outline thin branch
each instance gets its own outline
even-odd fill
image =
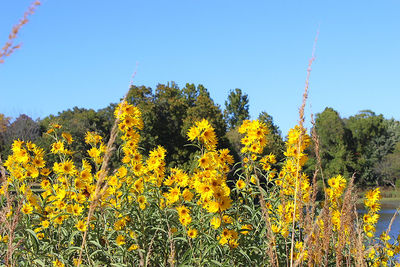
[[[38,0],[37,0],[31,4],[28,9],[24,14],[23,18],[19,21],[19,23],[14,26],[13,27],[10,34],[9,33],[8,39],[4,46],[1,48],[0,53],[0,64],[4,62],[5,58],[9,56],[16,50],[20,48],[21,44],[14,45],[14,42],[17,37],[18,34],[23,25],[24,25],[29,21],[28,18],[31,15],[35,13],[36,7],[40,5],[42,3]]]

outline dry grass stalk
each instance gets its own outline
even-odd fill
[[[320,246],[316,248],[315,254],[319,259],[316,263],[324,261],[324,266],[328,266],[329,252],[330,244],[333,233],[332,214],[329,208],[329,202],[327,196],[325,196],[324,209],[323,207],[322,214],[323,228],[320,234],[322,234],[322,238]]]
[[[0,223],[1,227],[0,229],[0,233],[5,232],[7,233],[8,239],[7,246],[7,250],[4,258],[6,266],[15,266],[15,262],[13,262],[13,253],[19,246],[23,241],[22,239],[14,245],[15,231],[18,225],[20,217],[20,211],[22,207],[22,201],[18,201],[16,208],[12,209],[12,203],[15,202],[14,198],[10,196],[6,186],[5,192],[6,202],[6,207],[0,211]],[[7,215],[11,213],[11,215]]]
[[[24,25],[29,21],[28,18],[30,15],[34,14],[36,7],[40,5],[42,3],[38,0],[36,0],[36,1],[32,3],[28,9],[24,14],[23,18],[19,21],[19,23],[14,26],[13,27],[11,32],[8,37],[8,39],[4,46],[1,48],[0,53],[0,64],[4,62],[5,58],[9,56],[16,50],[22,46],[20,44],[14,45],[14,42],[17,37],[18,34],[23,25]]]
[[[154,241],[158,233],[158,229],[157,229],[154,234],[151,240],[149,245],[148,250],[146,257],[146,261],[144,266],[147,267],[149,264],[150,259],[152,250],[152,247],[154,243]]]
[[[19,220],[19,214],[22,207],[22,203],[20,201],[13,212],[12,203],[14,202],[14,198],[10,196],[8,190],[8,186],[3,186],[7,183],[7,179],[5,170],[3,166],[2,160],[0,155],[0,163],[1,181],[0,186],[2,186],[4,191],[4,195],[6,199],[6,207],[1,209],[0,214],[0,234],[6,232],[8,237],[7,248],[4,259],[6,266],[14,266],[12,259],[13,253],[15,249],[19,244],[22,240],[14,246],[13,243],[15,235],[15,230],[18,224]],[[11,211],[11,215],[9,215]],[[11,217],[11,219],[8,218]]]
[[[6,182],[6,172],[4,167],[3,166],[1,156],[0,154],[0,172],[1,176],[0,185],[1,185]]]
[[[303,248],[298,257],[294,265],[298,266],[301,262],[303,260],[304,254],[307,248],[309,249],[313,247],[312,241],[315,241],[315,237],[320,229],[317,228],[317,223],[320,218],[320,215],[315,219],[316,199],[318,191],[317,184],[317,177],[320,170],[322,174],[322,169],[321,167],[315,170],[312,181],[312,191],[310,205],[306,206],[307,213],[304,222],[303,229],[305,229],[305,233],[306,238],[304,240],[304,244]],[[316,132],[315,128],[315,124],[313,114],[311,114],[311,121],[313,126],[312,131],[312,138],[315,144],[314,149],[316,154],[319,159],[319,166],[321,166],[320,162],[319,151],[320,146],[319,145],[319,139]],[[309,261],[309,265],[312,263]]]
[[[312,126],[311,135],[314,145],[314,150],[317,161],[317,167],[321,175],[321,176],[323,183],[323,188],[325,191],[325,181],[323,173],[321,160],[320,151],[320,142],[319,137],[316,131],[316,127],[314,117],[312,113],[311,116],[311,120]]]
[[[93,215],[95,208],[97,207],[100,200],[104,194],[108,186],[107,182],[103,183],[106,177],[108,172],[108,164],[112,154],[114,147],[113,146],[118,133],[118,125],[120,119],[116,118],[113,125],[110,136],[107,146],[106,151],[104,155],[102,165],[99,173],[99,178],[97,181],[93,199],[89,208],[88,214],[86,222],[86,229],[83,235],[82,245],[81,246],[78,263],[78,267],[80,266],[82,258],[83,249],[86,244],[86,240],[89,227],[90,221]],[[127,93],[123,98],[122,102],[126,101]],[[118,111],[121,113],[123,110]]]
[[[355,265],[358,266],[362,267],[367,266],[367,263],[365,262],[364,255],[365,251],[364,244],[364,239],[363,230],[359,223],[358,222],[358,217],[356,217],[356,222],[357,220],[356,227],[354,233],[354,243],[355,247],[354,247],[356,254],[355,261]],[[354,209],[355,214],[357,214],[357,211],[355,206]]]
[[[302,104],[299,110],[299,125],[302,126],[303,126],[304,122],[304,112],[306,103],[308,96],[309,80],[311,72],[311,68],[313,63],[315,59],[315,55],[317,40],[318,42],[319,31],[317,31],[316,37],[315,37],[313,46],[312,55],[309,61],[308,67],[307,70],[307,76],[306,78]]]
[[[168,259],[168,262],[171,267],[175,266],[175,253],[176,255],[175,248],[175,243],[173,239],[173,234],[167,218],[166,223],[167,221],[168,233],[168,239],[170,247],[170,251]]]
[[[318,171],[317,169],[314,173],[313,178],[313,182],[311,202],[311,207],[306,207],[307,213],[305,217],[304,222],[303,229],[305,229],[305,233],[304,233],[306,237],[304,240],[304,245],[294,265],[294,266],[298,266],[302,261],[306,250],[311,244],[313,234],[315,234],[315,232],[317,224],[317,220],[315,220],[315,216],[314,216],[316,204],[316,194],[317,190],[316,185],[316,179]]]
[[[348,187],[344,196],[342,207],[340,214],[341,214],[340,223],[340,227],[338,230],[338,242],[336,247],[335,245],[336,253],[336,266],[342,266],[343,262],[342,263],[343,251],[346,241],[346,239],[349,238],[349,232],[354,220],[354,210],[355,202],[353,190],[354,188],[354,180],[355,176],[353,174]]]
[[[270,266],[279,266],[278,255],[277,257],[276,246],[275,236],[274,234],[271,227],[271,222],[266,205],[266,203],[264,197],[262,193],[262,188],[260,184],[258,176],[256,174],[256,181],[258,189],[259,189],[260,193],[259,197],[262,214],[264,217],[265,222],[267,230],[267,242],[269,243],[267,246],[267,253],[271,260],[270,264],[272,265]]]
[[[311,72],[312,63],[314,62],[315,58],[316,43],[317,43],[319,32],[317,32],[314,42],[311,59],[310,58],[307,70],[307,74],[303,96],[302,104],[299,110],[299,124],[301,131],[299,138],[297,151],[296,176],[296,180],[294,200],[294,211],[292,225],[291,243],[290,256],[290,266],[293,267],[294,244],[295,228],[295,218],[296,218],[295,214],[297,209],[298,201],[299,196],[298,195],[299,186],[300,166],[300,149],[303,139],[304,133],[305,135],[305,130],[303,126],[305,121],[304,114],[305,107],[308,97],[309,80]]]
[[[396,217],[399,212],[398,208],[395,213],[393,215],[390,222],[388,227],[386,231],[385,232],[388,236],[391,230],[392,225]]]

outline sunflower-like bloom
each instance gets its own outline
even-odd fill
[[[256,154],[261,154],[267,142],[266,136],[269,132],[269,131],[266,125],[258,120],[251,121],[249,120],[245,120],[238,130],[240,134],[245,134],[241,141],[244,146],[240,152],[245,153],[250,152]]]
[[[206,149],[211,150],[209,151],[215,150],[217,143],[217,138],[214,129],[206,119],[202,119],[204,120],[195,123],[195,126],[192,126],[189,130],[187,134],[188,137],[190,141],[193,141],[197,139],[199,142],[205,145]]]

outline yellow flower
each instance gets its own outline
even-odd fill
[[[72,138],[71,134],[63,132],[62,135],[62,137],[66,140],[68,144],[71,144],[73,142],[73,138]]]
[[[95,159],[99,158],[101,156],[101,152],[98,148],[94,147],[93,147],[89,150],[87,150],[89,156]]]
[[[186,206],[182,205],[183,206],[180,206],[176,208],[180,217],[185,217],[189,215],[189,210]]]
[[[73,261],[74,266],[78,266],[78,262],[80,264],[82,264],[82,259],[80,262],[78,258],[74,258]]]
[[[33,166],[37,168],[43,168],[45,166],[45,162],[41,156],[36,156],[32,161]]]
[[[137,198],[137,201],[139,204],[140,209],[144,210],[146,207],[146,205],[147,201],[145,196],[141,195]]]
[[[42,227],[46,229],[47,228],[48,228],[50,224],[48,220],[45,220],[41,222]]]
[[[144,179],[140,178],[138,179],[134,182],[133,189],[138,193],[143,193],[144,187],[143,180]]]
[[[193,140],[197,139],[203,144],[204,144],[207,150],[215,150],[217,142],[216,133],[215,135],[214,129],[209,123],[207,120],[204,119],[195,123],[195,126],[192,126],[189,130],[187,134],[187,137],[188,135],[190,141],[195,141]]]
[[[56,259],[56,260],[51,263],[53,263],[53,267],[64,267],[65,266],[60,260]]]
[[[206,153],[205,155],[198,160],[199,166],[203,168],[204,169],[206,169],[209,165],[211,160]]]
[[[271,230],[275,233],[278,233],[280,231],[280,227],[277,225],[276,224],[272,224],[271,226]]]
[[[179,216],[179,220],[182,225],[185,226],[189,225],[192,221],[192,219],[190,215],[186,215],[188,216],[180,217]]]
[[[101,142],[102,138],[102,137],[94,132],[86,132],[85,137],[85,141],[87,144],[91,144],[94,145],[100,142]]]
[[[64,143],[61,141],[57,141],[57,142],[52,144],[52,147],[51,151],[53,154],[62,153],[63,153],[65,149],[64,148]]]
[[[222,197],[217,201],[219,205],[219,209],[220,211],[224,211],[230,208],[231,206],[232,201],[229,196],[224,196]]]
[[[27,204],[24,204],[21,210],[24,214],[31,214],[33,210],[33,208],[31,204],[29,203],[25,203]]]
[[[213,194],[213,190],[212,190],[211,186],[205,183],[201,183],[196,189],[201,195],[202,199],[209,199],[211,198]]]
[[[75,226],[78,230],[82,232],[86,231],[87,227],[86,223],[83,221],[81,220],[76,223],[78,224],[75,224]]]
[[[140,247],[136,244],[132,244],[128,249],[128,251],[136,250]]]
[[[190,202],[193,198],[194,195],[193,194],[189,189],[185,189],[182,193],[182,195],[185,201],[186,201]]]
[[[238,181],[237,179],[236,186],[238,189],[242,189],[246,187],[246,183],[241,179],[239,179]]]
[[[243,225],[241,228],[242,230],[246,230],[244,231],[241,231],[242,234],[247,235],[249,231],[245,231],[247,230],[252,230],[253,228],[251,224],[245,224],[247,225]]]
[[[59,169],[60,173],[72,175],[74,174],[76,170],[74,165],[72,161],[69,158],[68,160],[60,164]]]
[[[198,233],[196,229],[193,229],[189,228],[189,230],[187,232],[188,236],[193,239],[196,238]]]
[[[225,215],[224,215],[222,219],[223,219],[224,223],[229,224],[233,223],[233,218],[231,216]]]
[[[169,192],[166,196],[167,200],[167,202],[171,204],[179,200],[180,192],[180,191],[179,187],[173,187],[175,188],[170,188]]]
[[[119,246],[123,245],[127,242],[125,242],[125,237],[121,235],[118,235],[116,239],[116,244]]]
[[[51,170],[47,168],[43,168],[42,170],[41,168],[40,174],[44,176],[49,176],[51,172]]]
[[[210,222],[210,223],[214,229],[218,229],[220,227],[221,223],[221,219],[217,217],[213,217]]]

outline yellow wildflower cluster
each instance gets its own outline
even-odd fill
[[[255,154],[262,154],[262,153],[267,141],[266,136],[269,131],[265,123],[261,122],[258,120],[249,121],[251,120],[245,120],[240,127],[238,131],[242,134],[246,134],[245,135],[240,142],[245,146],[240,150],[244,154],[249,152]]]
[[[43,158],[44,154],[44,151],[31,142],[27,142],[16,140],[12,146],[12,153],[5,162],[4,165],[7,169],[10,174],[10,177],[15,178],[22,182],[27,179],[33,180],[39,177],[39,175],[46,176],[49,174],[49,170],[45,168],[45,162]]]
[[[381,266],[396,266],[396,267],[400,266],[400,262],[395,263],[395,265],[389,261],[396,255],[400,254],[400,235],[398,235],[397,240],[391,240],[387,230],[382,233],[380,237],[380,244],[373,246],[368,250],[367,259],[370,259],[371,266],[376,267]]]
[[[347,182],[346,182],[345,178],[340,175],[338,175],[338,176],[330,178],[328,181],[329,188],[326,188],[326,195],[328,196],[329,202],[329,208],[332,214],[332,218],[331,218],[333,226],[333,230],[336,231],[340,230],[341,220],[342,199],[342,195],[346,187]]]
[[[226,228],[222,231],[222,232],[217,238],[219,239],[219,243],[222,245],[228,244],[231,248],[235,248],[238,247],[238,233],[234,230],[230,230]]]
[[[91,147],[87,152],[90,158],[94,161],[96,165],[100,165],[103,161],[103,157],[106,150],[106,148],[103,141],[102,142],[102,137],[94,132],[87,132],[85,136],[85,143],[89,144]]]
[[[275,183],[278,187],[281,200],[277,207],[277,213],[278,217],[272,230],[279,231],[285,239],[289,234],[289,229],[293,223],[298,221],[304,205],[310,201],[311,188],[308,176],[301,172],[303,166],[307,160],[307,156],[303,153],[310,143],[310,138],[308,134],[306,134],[305,129],[298,126],[296,126],[289,131],[288,138],[286,142],[286,152],[285,150],[286,159],[277,178],[275,179]]]
[[[217,138],[213,128],[212,127],[209,122],[205,119],[202,119],[204,120],[195,123],[196,126],[190,128],[187,134],[188,137],[190,141],[194,141],[197,140],[206,147],[206,149],[210,150],[214,150],[216,147],[217,142]]]
[[[35,181],[40,177],[46,177],[50,174],[50,170],[45,167],[45,162],[43,158],[44,154],[44,151],[33,143],[16,140],[12,146],[12,153],[5,162],[4,166],[10,174],[8,179],[2,185],[0,189],[0,196],[3,195],[10,185],[14,186],[18,193],[24,196],[24,203],[21,210],[24,214],[30,214],[35,210],[39,210],[40,208],[38,197],[32,191],[30,187],[31,182]],[[12,209],[10,209],[7,214],[7,218],[12,215]]]
[[[233,158],[229,155],[227,150],[221,150],[217,151],[209,151],[203,154],[198,163],[199,167],[192,176],[192,186],[196,193],[198,193],[200,197],[198,204],[202,205],[204,209],[211,213],[222,212],[228,209],[231,205],[232,200],[230,198],[230,189],[226,183],[227,174],[229,170],[229,165],[233,163]]]
[[[70,148],[74,141],[69,133],[61,132],[61,126],[53,123],[46,134],[54,139],[51,149],[52,157],[58,158],[50,170],[45,167],[44,151],[32,143],[16,140],[12,147],[12,153],[4,164],[10,174],[0,190],[4,196],[10,189],[14,191],[16,201],[10,204],[3,217],[13,223],[18,215],[22,221],[15,232],[16,242],[35,241],[35,246],[28,243],[17,244],[26,250],[19,262],[42,262],[47,266],[97,265],[108,266],[114,262],[125,265],[141,263],[145,256],[151,266],[165,265],[167,261],[173,265],[206,265],[214,262],[225,266],[234,262],[242,266],[270,266],[272,261],[270,257],[276,248],[276,265],[287,265],[290,251],[290,261],[312,265],[320,263],[323,257],[340,265],[339,248],[353,262],[351,240],[356,240],[349,229],[358,226],[349,222],[350,212],[344,213],[344,194],[347,184],[346,179],[340,175],[328,179],[325,194],[327,206],[321,207],[311,200],[313,189],[308,178],[302,170],[307,158],[304,152],[311,142],[304,128],[297,126],[290,130],[286,143],[285,160],[278,165],[274,154],[263,154],[268,130],[263,122],[245,120],[239,130],[244,136],[242,140],[244,157],[242,164],[231,173],[231,165],[235,162],[228,149],[217,149],[217,139],[213,128],[205,118],[190,128],[187,134],[189,140],[197,143],[200,152],[194,156],[190,171],[179,167],[166,168],[165,158],[167,151],[161,146],[156,147],[145,156],[139,148],[139,130],[144,128],[139,109],[123,101],[115,110],[122,143],[118,149],[122,164],[111,171],[101,168],[109,154],[101,136],[94,132],[86,132],[85,141],[89,146],[86,159],[76,163],[73,158],[74,153]],[[391,243],[388,233],[383,233],[380,244],[363,248],[364,258],[373,266],[384,266],[394,263],[393,257],[400,252],[399,240]],[[380,188],[367,192],[365,203],[368,211],[363,218],[364,234],[372,241],[380,207]],[[0,246],[5,252],[6,242],[15,238],[0,228]],[[40,191],[33,190],[32,182],[40,183]],[[236,180],[228,179],[228,175],[238,176]],[[83,257],[78,257],[82,250]]]
[[[375,226],[379,218],[379,214],[378,213],[380,209],[380,205],[379,201],[381,197],[380,194],[380,188],[377,188],[373,190],[369,190],[366,194],[364,202],[364,204],[368,211],[363,217],[364,226],[363,226],[365,234],[369,237],[371,238],[374,236],[375,230]]]

